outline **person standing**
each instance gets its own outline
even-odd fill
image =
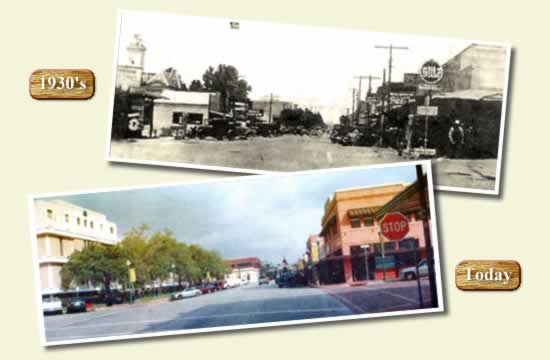
[[[456,119],[451,126],[449,130],[448,136],[450,144],[450,148],[449,155],[450,158],[458,158],[462,156],[462,152],[464,144],[465,137],[464,130],[459,119]]]

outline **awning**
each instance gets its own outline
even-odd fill
[[[348,215],[353,218],[365,216],[374,216],[380,207],[379,206],[375,206],[373,207],[367,207],[355,209],[352,209],[348,210]]]
[[[477,101],[481,100],[492,101],[502,101],[503,95],[502,91],[494,90],[470,89],[465,90],[461,90],[452,92],[447,92],[433,95],[432,99],[450,99],[469,100],[473,100]]]

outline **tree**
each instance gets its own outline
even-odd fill
[[[222,276],[230,270],[228,266],[223,259],[217,252],[212,250],[210,251],[204,249],[197,245],[190,245],[189,249],[191,253],[191,256],[198,269],[199,276],[200,280],[206,278],[208,275],[213,276],[218,278]]]
[[[126,284],[128,277],[128,268],[126,262],[127,260],[123,250],[118,245],[110,246],[97,243],[92,243],[80,251],[76,251],[68,257],[68,261],[62,268],[61,272],[62,284],[63,288],[67,289],[74,284],[85,284],[90,283],[94,285],[101,284],[106,292],[110,292],[112,283],[115,282]]]
[[[250,85],[243,79],[239,79],[239,74],[237,69],[231,65],[220,64],[215,70],[211,65],[203,75],[203,82],[205,89],[211,92],[219,92],[224,113],[227,113],[227,101],[242,101],[244,102],[248,100],[248,94],[252,89]]]
[[[181,288],[184,281],[193,282],[199,279],[200,275],[200,270],[194,260],[193,260],[191,251],[187,245],[183,243],[177,243],[173,250],[172,258],[174,266],[172,270],[176,277],[178,282],[178,287]]]
[[[141,287],[152,280],[149,276],[148,263],[146,259],[147,253],[147,244],[148,240],[147,233],[149,229],[148,225],[144,224],[139,227],[133,228],[126,233],[119,245],[136,271],[136,286]]]
[[[203,85],[200,80],[192,80],[192,81],[189,86],[189,91],[191,91],[200,92],[205,91],[205,87]]]
[[[167,279],[172,271],[172,266],[174,263],[173,256],[177,242],[172,232],[168,230],[165,230],[161,232],[155,232],[148,241],[145,255],[146,263],[149,279],[162,281]]]
[[[286,109],[282,110],[279,118],[279,122],[286,127],[291,127],[302,126],[306,129],[321,128],[327,128],[320,113],[315,113],[308,109],[295,108],[293,109]]]

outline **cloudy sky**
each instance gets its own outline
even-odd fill
[[[217,250],[226,258],[255,256],[277,264],[285,257],[290,261],[295,261],[304,255],[307,236],[320,232],[320,223],[326,198],[339,189],[395,183],[412,183],[416,178],[415,165],[401,164],[393,167],[362,169],[335,170],[294,175],[273,175],[258,177],[250,176],[208,183],[177,185],[131,190],[93,193],[55,197],[102,213],[118,225],[120,238],[131,228],[146,223],[154,230],[172,229],[179,241],[198,244],[206,248]]]
[[[229,19],[181,16],[156,13],[125,12],[121,20],[118,59],[119,65],[128,63],[126,47],[135,34],[140,34],[147,49],[145,61],[145,71],[158,72],[170,67],[176,68],[187,85],[194,79],[201,79],[206,67],[221,64],[233,64],[252,86],[251,99],[262,97],[272,93],[280,97],[321,112],[327,122],[337,122],[339,117],[351,105],[352,88],[359,86],[355,75],[371,75],[381,77],[384,68],[388,66],[389,50],[376,49],[374,45],[389,45],[406,46],[409,50],[394,50],[392,81],[402,81],[404,72],[417,72],[422,63],[430,59],[443,63],[472,42],[462,40],[349,30],[239,20],[240,30],[230,29]],[[368,87],[365,80],[362,86],[362,93],[364,98]],[[372,83],[374,91],[382,80],[377,80]]]

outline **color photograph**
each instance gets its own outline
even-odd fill
[[[120,11],[113,63],[112,107],[108,119],[106,159],[112,162],[130,163],[259,174],[368,165],[425,159],[432,159],[436,190],[499,195],[500,174],[511,49],[509,45],[489,42],[237,20],[126,11]]]
[[[40,316],[42,344],[46,346],[170,335],[440,312],[444,311],[431,168],[428,160],[388,165],[250,176],[200,182],[99,190],[75,193],[34,195],[29,198],[37,304]]]

